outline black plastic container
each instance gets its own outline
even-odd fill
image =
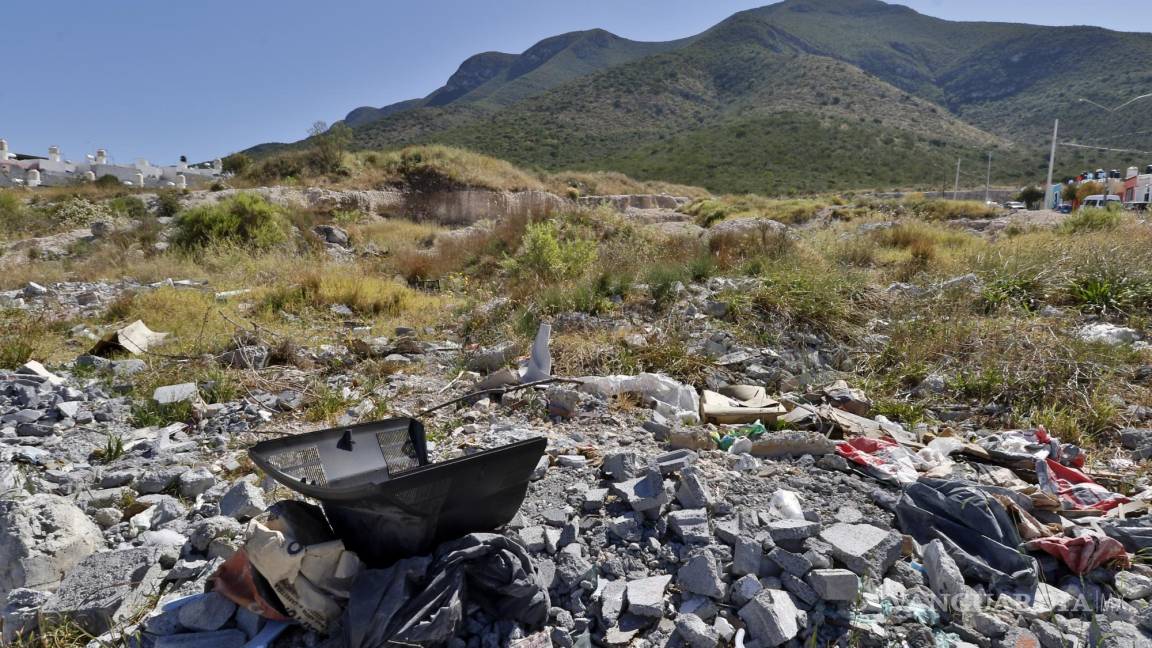
[[[491,531],[511,520],[523,501],[531,475],[546,447],[545,438],[535,438],[435,464],[427,464],[423,425],[413,419],[392,419],[326,430],[263,442],[248,451],[254,462],[279,482],[320,502],[336,535],[368,565],[381,568],[400,558],[427,553],[440,542],[474,532]]]

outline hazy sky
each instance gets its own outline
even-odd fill
[[[667,40],[697,33],[737,11],[768,3],[736,0],[431,0],[393,2],[382,0],[203,0],[181,3],[136,0],[39,2],[9,1],[0,13],[0,45],[7,54],[0,78],[0,134],[17,152],[44,153],[49,145],[60,145],[66,158],[78,159],[102,146],[119,162],[141,157],[168,164],[184,153],[197,162],[263,142],[299,140],[314,120],[336,121],[355,106],[384,104],[424,95],[442,84],[464,58],[486,50],[520,52],[546,36],[595,26],[637,40]],[[1121,11],[1077,0],[901,0],[922,13],[957,20],[986,20],[1058,25],[1090,24],[1128,31],[1152,32],[1152,13],[1133,6]]]

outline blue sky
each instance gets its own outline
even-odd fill
[[[314,120],[334,121],[359,105],[380,105],[424,95],[439,86],[469,55],[488,50],[520,52],[544,37],[568,31],[598,27],[638,40],[667,40],[697,33],[735,12],[768,3],[764,1],[704,0],[432,0],[391,2],[383,0],[202,0],[184,4],[138,0],[38,2],[6,2],[1,14],[0,43],[8,54],[0,82],[0,134],[18,152],[43,153],[49,145],[61,145],[65,157],[78,159],[102,146],[119,162],[142,157],[166,164],[183,154],[198,162],[261,142],[299,140]],[[1050,24],[1091,24],[1128,31],[1152,32],[1152,10],[1102,10],[1109,6],[1066,0],[901,0],[922,13],[955,20],[985,20]]]

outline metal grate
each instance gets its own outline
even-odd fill
[[[328,480],[322,464],[318,450],[315,446],[308,446],[289,450],[268,456],[268,461],[278,470],[304,483],[317,486],[327,486]]]
[[[415,446],[407,429],[402,430],[380,431],[375,435],[388,470],[388,474],[394,476],[400,473],[419,466],[420,462]]]

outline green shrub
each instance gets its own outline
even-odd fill
[[[111,189],[112,188],[120,188],[124,185],[121,180],[115,176],[110,174],[106,174],[95,180],[94,185],[98,187]]]
[[[281,209],[254,194],[241,194],[212,205],[206,205],[184,212],[177,222],[173,243],[182,248],[191,249],[215,243],[235,243],[258,248],[268,248],[284,243],[288,237],[289,223]]]
[[[590,268],[597,258],[597,248],[595,242],[583,239],[561,240],[558,224],[554,221],[546,221],[541,223],[529,224],[524,233],[516,255],[505,260],[504,267],[514,276],[549,281],[577,278],[585,274]]]
[[[1062,222],[1059,229],[1064,234],[1076,234],[1088,232],[1114,229],[1120,225],[1124,217],[1120,211],[1101,208],[1084,208],[1069,216]]]
[[[1111,312],[1127,312],[1134,308],[1146,305],[1152,292],[1152,287],[1147,280],[1117,271],[1106,269],[1096,269],[1073,277],[1065,286],[1068,301],[1082,310],[1101,314]]]
[[[54,212],[56,222],[67,228],[80,228],[88,226],[97,221],[108,219],[112,215],[106,205],[95,203],[85,199],[74,197],[56,206]]]
[[[177,191],[171,190],[158,192],[156,199],[156,216],[161,218],[168,217],[175,217],[179,212],[181,208],[180,195]]]
[[[677,285],[681,284],[689,278],[687,270],[684,266],[664,264],[652,267],[646,274],[645,279],[657,307],[661,309],[668,307],[674,301],[677,294]]]
[[[222,170],[227,173],[238,175],[242,174],[252,166],[253,162],[252,158],[243,153],[237,153],[226,156],[222,160]]]
[[[125,196],[112,199],[107,204],[107,208],[116,215],[133,220],[143,220],[149,216],[147,208],[142,200],[133,196]]]

